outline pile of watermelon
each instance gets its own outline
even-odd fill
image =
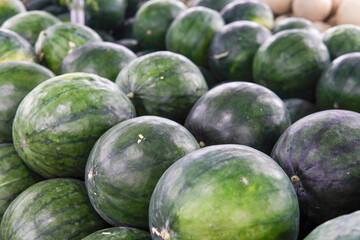
[[[85,25],[74,21],[73,14],[79,1],[61,0],[0,0],[0,240],[60,239],[196,240],[298,240],[360,239],[360,51],[360,25],[337,25],[321,33],[309,20],[292,17],[275,22],[276,15],[266,3],[256,0],[200,0],[196,1],[162,0],[85,0],[83,12]]]

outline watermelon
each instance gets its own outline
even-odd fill
[[[310,31],[298,29],[293,29],[280,32],[267,39],[259,49],[255,56],[253,66],[253,73],[254,81],[272,90],[282,98],[301,98],[312,101],[315,97],[315,90],[317,82],[324,70],[330,62],[330,58],[329,53],[325,45],[322,41],[318,34],[311,33]]]
[[[132,51],[118,44],[106,42],[96,42],[84,45],[80,47],[65,57],[62,62],[59,68],[58,73],[60,74],[76,72],[83,72],[96,74],[102,77],[106,78],[110,80],[115,81],[117,76],[121,70],[131,62],[136,56]]]
[[[271,36],[271,32],[261,25],[257,23],[248,21],[237,21],[226,25],[217,32],[211,42],[209,56],[210,54],[209,63],[210,69],[224,81],[252,81],[252,65],[255,54],[262,43]]]
[[[5,21],[1,27],[2,28],[11,30],[17,33],[23,37],[33,45],[34,45],[40,33],[40,32],[53,25],[61,22],[56,17],[44,11],[29,11],[27,12],[21,13],[14,16]]]
[[[17,0],[1,0],[0,5],[0,25],[9,18],[19,13],[25,12],[26,11],[25,7],[21,1]]]
[[[180,13],[171,24],[167,32],[165,41],[167,50],[181,54],[187,57],[198,65],[205,65],[208,61],[208,49],[214,34],[222,28],[224,24],[224,22],[219,13],[211,9],[203,7],[192,7]]]
[[[68,8],[65,4],[61,4],[60,1],[64,2],[62,1],[64,0],[23,0],[23,2],[25,6],[28,11],[36,10],[40,10],[45,11],[58,16],[59,15],[69,12]]]
[[[40,182],[31,186],[24,191],[10,204],[3,217],[0,228],[0,239],[68,239],[74,240],[81,239],[93,232],[108,226],[100,217],[92,207],[88,198],[84,182],[73,179],[52,179]]]
[[[134,60],[119,73],[116,82],[132,101],[134,104],[138,115],[153,115],[160,116],[183,123],[188,113],[193,105],[208,89],[206,82],[199,69],[190,61],[185,57],[179,54],[165,51],[161,51],[145,55]]]
[[[23,61],[36,62],[36,57],[32,47],[31,44],[22,37],[16,33],[10,30],[4,29],[0,29],[0,43],[1,41],[0,50],[0,63],[10,61]]]
[[[233,82],[229,83],[225,83],[211,89],[200,98],[193,107],[186,120],[185,126],[195,137],[200,142],[205,145],[228,144],[240,144],[252,147],[269,154],[272,148],[277,140],[290,124],[290,119],[289,114],[283,102],[278,96],[268,89],[257,84],[246,82]]]
[[[170,25],[177,15],[186,9],[185,4],[179,1],[175,0],[153,0],[142,5],[142,6],[138,11],[135,17],[133,28],[134,35],[137,40],[141,46],[145,49],[154,49],[165,50],[165,36],[168,29]]]
[[[218,240],[223,239],[258,240],[297,240],[299,228],[299,206],[295,191],[283,170],[268,156],[252,148],[246,146],[229,144],[207,147],[190,153],[173,164],[162,176],[156,186],[152,195],[149,210],[149,217],[151,233],[154,240],[167,239],[179,239],[183,240],[196,239]]]
[[[195,6],[201,6],[213,9],[219,12],[228,4],[234,1],[235,0],[195,0],[193,4]]]
[[[110,36],[110,32],[104,31],[105,30],[94,29],[103,40],[103,41],[110,42],[115,42],[115,38],[111,35]]]
[[[324,72],[318,82],[316,95],[319,108],[323,110],[328,109],[345,109],[360,112],[360,71],[359,67],[360,61],[360,52],[355,52],[353,53],[349,53],[336,58]]]
[[[323,40],[325,44],[329,50],[332,60],[338,57],[347,53],[356,52],[360,52],[360,26],[353,25],[347,24],[336,26],[326,30],[323,34]]]
[[[54,77],[54,74],[49,70],[35,63],[16,61],[11,62],[7,62],[0,64],[0,101],[2,105],[0,109],[0,142],[12,142],[12,126],[15,113],[22,99],[35,87],[42,82],[50,78]]]
[[[126,11],[126,17],[129,18],[133,17],[141,6],[149,0],[127,0],[128,4]]]
[[[274,16],[270,7],[266,4],[260,1],[254,0],[238,0],[230,3],[225,6],[221,11],[221,15],[227,24],[235,21],[244,20],[253,21],[258,23],[264,26],[269,29],[272,29],[274,22]]]
[[[176,161],[187,154],[199,148],[197,141],[184,127],[170,120],[164,118],[153,116],[145,116],[134,118],[120,123],[109,130],[97,141],[87,161],[85,173],[85,181],[89,196],[92,204],[101,217],[114,226],[131,226],[143,229],[148,229],[148,212],[149,204],[152,192],[157,182],[166,169]]]
[[[149,233],[145,231],[133,228],[125,227],[111,227],[113,228],[109,228],[97,231],[82,239],[83,240],[151,240],[151,237]]]
[[[0,144],[0,208],[0,222],[5,211],[12,201],[17,196],[28,187],[32,185],[41,180],[41,177],[28,168],[18,155],[15,150],[13,144],[8,143]]]
[[[13,139],[15,147],[20,156],[29,167],[46,178],[61,177],[72,177],[83,178],[86,162],[89,154],[97,139],[106,131],[114,125],[135,116],[135,109],[123,92],[111,81],[92,74],[78,73],[59,75],[40,84],[25,97],[19,106],[14,119],[13,130]]]
[[[83,25],[76,24],[70,23],[60,23],[52,26],[41,32],[36,42],[35,46],[35,50],[38,57],[42,65],[47,67],[54,72],[57,72],[62,60],[70,53],[79,47],[88,43],[95,42],[101,42],[102,40],[98,34],[93,30]]]
[[[338,216],[352,212],[360,208],[360,170],[359,166],[360,158],[360,114],[355,112],[343,110],[326,110],[309,115],[299,120],[290,126],[282,135],[277,142],[271,155],[274,160],[283,168],[291,180],[297,193],[299,200],[301,215],[305,218],[317,225]]]
[[[310,20],[304,18],[296,17],[290,17],[288,18],[287,18],[280,20],[274,24],[272,31],[274,34],[277,33],[281,31],[293,29],[303,29],[308,30],[316,34],[320,34],[320,33]]]
[[[302,118],[318,111],[318,107],[314,104],[304,99],[294,98],[290,98],[292,99],[285,99],[283,100],[289,112],[291,121],[293,123]]]

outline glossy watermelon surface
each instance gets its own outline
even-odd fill
[[[0,4],[0,25],[9,18],[19,13],[24,12],[26,11],[25,7],[21,1],[15,0],[2,0]]]
[[[138,229],[126,227],[112,227],[114,228],[109,228],[97,231],[82,239],[83,240],[151,240],[151,237],[149,232]]]
[[[219,12],[228,4],[234,1],[235,0],[197,0],[195,1],[194,2],[194,6],[201,6],[213,9]]]
[[[320,33],[315,27],[311,21],[307,19],[298,17],[288,17],[290,18],[286,18],[279,21],[274,24],[272,31],[274,34],[279,32],[281,31],[295,29],[303,29],[308,30],[319,35]]]

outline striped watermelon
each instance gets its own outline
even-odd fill
[[[293,29],[305,29],[310,31],[316,34],[320,34],[320,32],[319,32],[311,21],[307,19],[298,17],[288,17],[290,18],[286,18],[279,21],[274,24],[272,31],[274,34],[277,33],[281,31]]]
[[[151,240],[151,237],[149,233],[143,230],[133,228],[125,227],[112,227],[114,228],[109,228],[97,231],[86,237],[81,240]]]
[[[0,25],[9,18],[19,13],[25,12],[26,11],[25,7],[21,1],[17,0],[1,0],[0,5]]]

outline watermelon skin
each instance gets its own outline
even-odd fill
[[[12,142],[12,126],[14,117],[18,106],[23,98],[35,87],[42,82],[55,76],[51,71],[35,63],[18,61],[14,61],[12,62],[7,62],[0,64],[0,101],[2,106],[0,110],[0,143],[5,142]]]
[[[114,82],[119,72],[133,60],[138,57],[131,50],[118,44],[105,42],[97,42],[93,43],[90,43],[80,47],[65,57],[62,62],[57,73],[60,74],[78,72],[82,72],[95,74],[108,79]]]
[[[86,162],[89,154],[97,139],[106,131],[114,125],[135,116],[135,110],[132,104],[119,88],[112,81],[91,74],[79,73],[72,73],[59,76],[45,81],[32,90],[23,100],[19,106],[15,116],[13,127],[13,141],[16,149],[20,156],[29,167],[46,178],[63,177],[70,177],[83,178]]]
[[[213,9],[219,12],[228,4],[234,1],[235,0],[196,0],[193,5],[196,6],[201,6]]]
[[[30,11],[21,13],[14,16],[5,21],[1,27],[1,28],[11,30],[17,33],[26,39],[30,44],[34,45],[40,33],[40,32],[53,25],[61,22],[60,20],[51,14],[44,11]]]
[[[292,29],[279,32],[268,39],[264,43],[258,50],[255,56],[253,66],[253,73],[254,81],[272,90],[283,99],[290,98],[301,98],[312,101],[315,97],[315,90],[317,82],[323,72],[330,63],[330,59],[329,52],[319,36],[306,30],[296,29]]]
[[[17,240],[30,238],[33,239],[81,239],[93,232],[108,227],[105,221],[101,219],[92,207],[87,195],[84,182],[74,179],[52,179],[43,181],[33,185],[20,194],[10,205],[4,215],[0,228],[0,237],[3,239],[12,239]]]
[[[126,17],[129,18],[133,17],[141,6],[147,2],[149,1],[147,0],[128,0],[128,5],[126,11]]]
[[[360,114],[355,112],[343,110],[328,110],[312,114],[299,120],[289,127],[282,135],[277,142],[271,155],[274,160],[280,165],[292,180],[299,199],[300,208],[302,216],[317,225],[338,216],[352,212],[360,208],[360,188],[358,187],[360,183],[360,170],[358,166],[360,159]]]
[[[60,15],[69,12],[68,8],[66,5],[62,4],[60,4],[60,0],[23,0],[23,2],[25,6],[28,11],[36,10],[40,10],[48,12],[55,15]]]
[[[296,17],[290,17],[281,20],[274,24],[273,28],[272,30],[273,34],[277,33],[281,31],[295,29],[303,29],[308,30],[314,33],[315,34],[320,34],[320,33],[313,24],[310,20],[304,18]]]
[[[0,50],[0,63],[10,61],[23,61],[36,62],[36,56],[32,47],[31,44],[22,37],[16,33],[12,31],[5,29],[0,29],[0,43],[1,41]]]
[[[304,99],[294,98],[290,98],[292,99],[285,99],[283,100],[289,112],[291,121],[293,123],[302,118],[318,111],[318,106]]]
[[[212,40],[210,47],[209,54],[210,55],[209,62],[210,69],[224,81],[252,81],[252,66],[254,57],[258,49],[264,41],[271,36],[271,32],[261,25],[257,23],[248,21],[237,21],[232,23],[225,25],[221,30],[217,32]]]
[[[360,26],[353,25],[347,24],[336,26],[325,31],[322,36],[324,42],[328,49],[329,49],[330,54],[332,60],[342,55],[353,52],[360,52]]]
[[[114,228],[109,228],[97,231],[86,237],[81,240],[151,240],[151,238],[150,233],[145,231],[133,228],[125,227],[112,227]]]
[[[136,109],[138,115],[154,115],[164,117],[178,122],[182,124],[191,108],[195,103],[208,89],[206,82],[199,69],[188,59],[182,55],[166,51],[160,51],[144,55],[134,60],[120,72],[117,78],[116,83],[131,99]]]
[[[229,144],[207,147],[193,152],[180,159],[167,170],[158,182],[152,196],[149,209],[151,234],[154,240],[167,239],[204,239],[208,240],[225,239],[240,239],[244,240],[271,239],[297,239],[299,228],[299,207],[295,191],[283,170],[268,156],[250,147]]]
[[[135,17],[133,28],[134,36],[138,41],[142,48],[147,49],[154,49],[165,50],[165,39],[166,33],[170,25],[175,18],[179,14],[186,9],[185,4],[179,1],[175,0],[153,0],[142,5],[142,6],[138,11]]]
[[[269,29],[272,29],[274,22],[274,16],[270,7],[266,4],[262,2],[254,0],[242,0],[238,1],[234,1],[226,5],[221,11],[221,15],[223,19],[224,19],[226,23],[230,23],[235,21],[244,20],[253,21],[258,23],[264,26]]]
[[[14,148],[13,144],[8,143],[0,144],[0,208],[0,223],[3,215],[7,208],[16,196],[17,196],[23,191],[30,186],[41,180],[42,178],[31,170],[25,164],[18,155]]]
[[[66,56],[79,47],[88,43],[95,42],[101,42],[102,40],[100,36],[93,30],[86,26],[77,24],[69,23],[60,23],[52,26],[41,32],[36,42],[35,47],[35,51],[39,59],[41,64],[47,67],[51,70],[56,73],[62,61]]]
[[[216,32],[220,30],[224,26],[224,22],[219,13],[211,9],[203,7],[192,7],[180,13],[171,24],[167,32],[165,41],[167,50],[181,54],[187,57],[197,65],[205,65],[208,61],[208,50],[212,39]]]
[[[195,137],[199,142],[203,142],[206,146],[220,144],[237,144],[246,145],[252,147],[269,154],[277,140],[290,124],[290,119],[289,114],[282,100],[275,94],[271,91],[257,84],[246,82],[233,82],[222,84],[213,88],[201,97],[192,108],[186,119],[185,126]]]
[[[0,4],[0,25],[4,22],[9,18],[19,13],[25,12],[26,11],[25,7],[21,1],[15,0],[2,0]]]

